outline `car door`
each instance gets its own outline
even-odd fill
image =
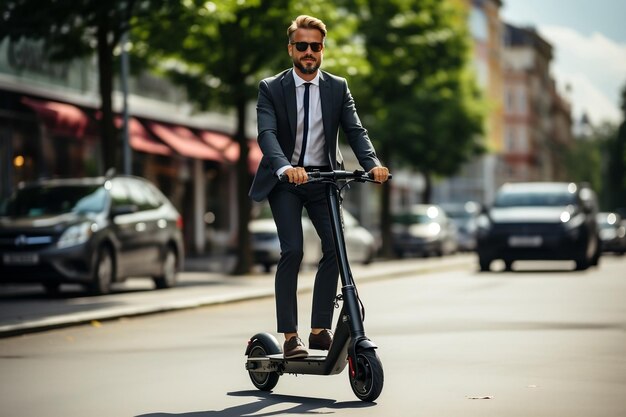
[[[132,263],[136,256],[134,252],[137,246],[135,229],[136,218],[135,213],[137,209],[132,202],[129,191],[122,180],[117,178],[110,181],[111,185],[111,229],[118,243],[118,248],[116,256],[117,269],[119,278],[128,276],[133,267]]]
[[[133,266],[132,273],[138,275],[151,275],[157,272],[160,264],[162,262],[160,258],[161,250],[165,243],[164,232],[158,225],[159,221],[162,217],[160,210],[161,205],[143,181],[133,178],[127,178],[125,181],[130,193],[132,203],[139,208],[135,214],[134,222],[135,234],[134,238],[135,246],[133,252],[133,258],[131,262]]]

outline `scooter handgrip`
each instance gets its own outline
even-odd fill
[[[370,179],[374,179],[373,173],[369,172],[365,175]],[[392,179],[393,175],[390,173],[389,172],[387,180],[388,178],[388,180]]]

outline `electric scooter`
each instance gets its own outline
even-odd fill
[[[376,352],[377,346],[366,336],[363,324],[364,308],[359,296],[349,266],[343,232],[340,202],[342,189],[351,182],[376,182],[364,171],[348,171],[336,170],[328,172],[313,171],[308,173],[308,183],[319,182],[326,184],[326,197],[328,204],[342,287],[341,292],[335,299],[335,307],[339,306],[339,301],[343,302],[341,312],[338,318],[332,344],[327,355],[311,355],[305,358],[285,359],[280,345],[274,336],[268,333],[258,333],[249,340],[245,353],[247,360],[245,367],[254,386],[260,390],[271,391],[276,385],[280,376],[286,373],[295,374],[332,375],[341,373],[348,364],[348,376],[353,393],[361,400],[371,402],[377,399],[383,388],[384,376],[382,364]]]

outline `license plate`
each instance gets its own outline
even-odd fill
[[[511,236],[508,240],[509,246],[514,247],[538,247],[542,245],[543,241],[542,236]]]
[[[39,263],[39,258],[38,254],[32,253],[11,253],[3,255],[3,263],[6,265],[35,265]]]

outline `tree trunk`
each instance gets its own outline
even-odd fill
[[[110,30],[110,23],[108,17],[103,16],[98,27],[97,37],[98,43],[97,47],[99,80],[99,87],[101,99],[101,118],[100,122],[101,140],[100,145],[102,153],[103,171],[105,172],[110,168],[119,168],[118,159],[118,151],[116,129],[114,125],[112,103],[113,81],[113,66],[112,47],[108,38]]]
[[[391,184],[387,182],[382,185],[381,204],[381,214],[380,223],[382,239],[381,255],[385,258],[390,258],[394,256],[393,247],[393,238],[391,230]]]
[[[389,258],[393,257],[393,238],[391,230],[391,185],[389,180],[382,185],[381,200],[380,224],[382,241],[381,254],[384,258]],[[385,162],[383,163],[390,171],[392,174],[391,159],[391,151],[387,140],[385,141],[381,149],[380,156]]]
[[[236,265],[232,273],[234,275],[243,275],[249,273],[252,267],[252,257],[250,239],[250,235],[248,225],[250,218],[251,205],[249,195],[248,197],[249,183],[248,158],[249,153],[248,146],[248,141],[245,134],[246,102],[243,93],[237,104],[237,117],[238,117],[236,138],[240,148],[240,156],[237,162],[237,194],[238,206],[237,239],[236,253],[237,257]]]
[[[424,178],[424,189],[422,193],[421,203],[425,204],[429,204],[431,203],[432,195],[432,180],[430,172],[426,171],[422,171],[422,174]]]

